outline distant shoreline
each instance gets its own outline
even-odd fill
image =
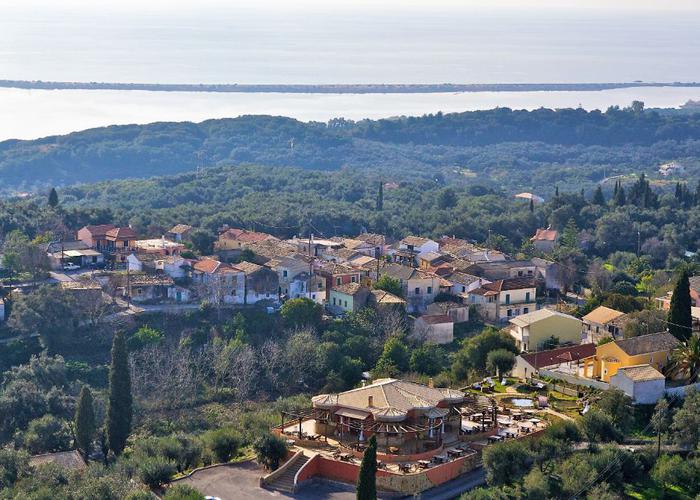
[[[675,82],[671,83],[655,82],[589,83],[519,83],[469,84],[289,84],[170,84],[87,82],[67,82],[12,80],[0,80],[0,88],[36,89],[41,90],[131,90],[161,92],[208,92],[231,93],[297,93],[320,94],[393,94],[471,92],[527,92],[550,91],[602,91],[629,88],[652,87],[680,87],[695,88],[700,87],[700,82]]]

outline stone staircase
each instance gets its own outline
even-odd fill
[[[295,456],[282,466],[278,473],[265,482],[264,486],[269,489],[290,493],[294,493],[295,486],[294,482],[295,476],[302,466],[308,462],[309,458],[302,454],[300,454]]]

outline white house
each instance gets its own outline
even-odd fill
[[[425,254],[430,252],[439,253],[439,244],[431,239],[413,236],[408,236],[399,242],[399,249],[405,251],[415,253],[417,258]]]
[[[623,367],[619,367],[616,373],[610,377],[610,385],[621,390],[638,404],[654,404],[664,395],[665,389],[665,376],[655,368],[647,364]]]
[[[450,316],[444,314],[440,315],[425,315],[415,319],[413,331],[415,336],[419,338],[423,338],[427,343],[438,344],[450,344],[454,339],[454,322]]]

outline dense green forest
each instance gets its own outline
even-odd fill
[[[458,183],[481,184],[513,191],[528,189],[541,192],[543,186],[559,182],[564,186],[590,186],[606,177],[641,171],[651,174],[660,163],[677,159],[686,164],[686,175],[696,176],[700,151],[700,114],[644,111],[642,103],[636,103],[630,108],[588,112],[582,109],[515,111],[505,108],[482,111],[354,122],[342,119],[306,123],[283,117],[251,116],[194,123],[155,123],[147,125],[113,126],[31,141],[10,140],[0,143],[0,195],[52,185],[66,185],[110,179],[170,175],[212,165],[256,164],[322,170],[346,169],[379,172],[389,180],[449,178]]]

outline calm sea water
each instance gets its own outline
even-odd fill
[[[530,8],[492,8],[487,1],[373,2],[328,2],[305,8],[296,2],[183,1],[119,2],[26,0],[2,2],[0,6],[0,79],[174,83],[443,83],[662,81],[700,81],[700,10],[665,10]],[[638,89],[593,93],[510,93],[350,96],[346,95],[184,94],[107,91],[27,91],[0,89],[0,138],[29,138],[115,123],[141,123],[159,120],[194,120],[251,113],[283,114],[306,120],[323,120],[337,116],[352,118],[375,117],[508,106],[521,108],[574,106],[605,107],[641,99],[649,105],[678,105],[698,95],[697,89]]]

